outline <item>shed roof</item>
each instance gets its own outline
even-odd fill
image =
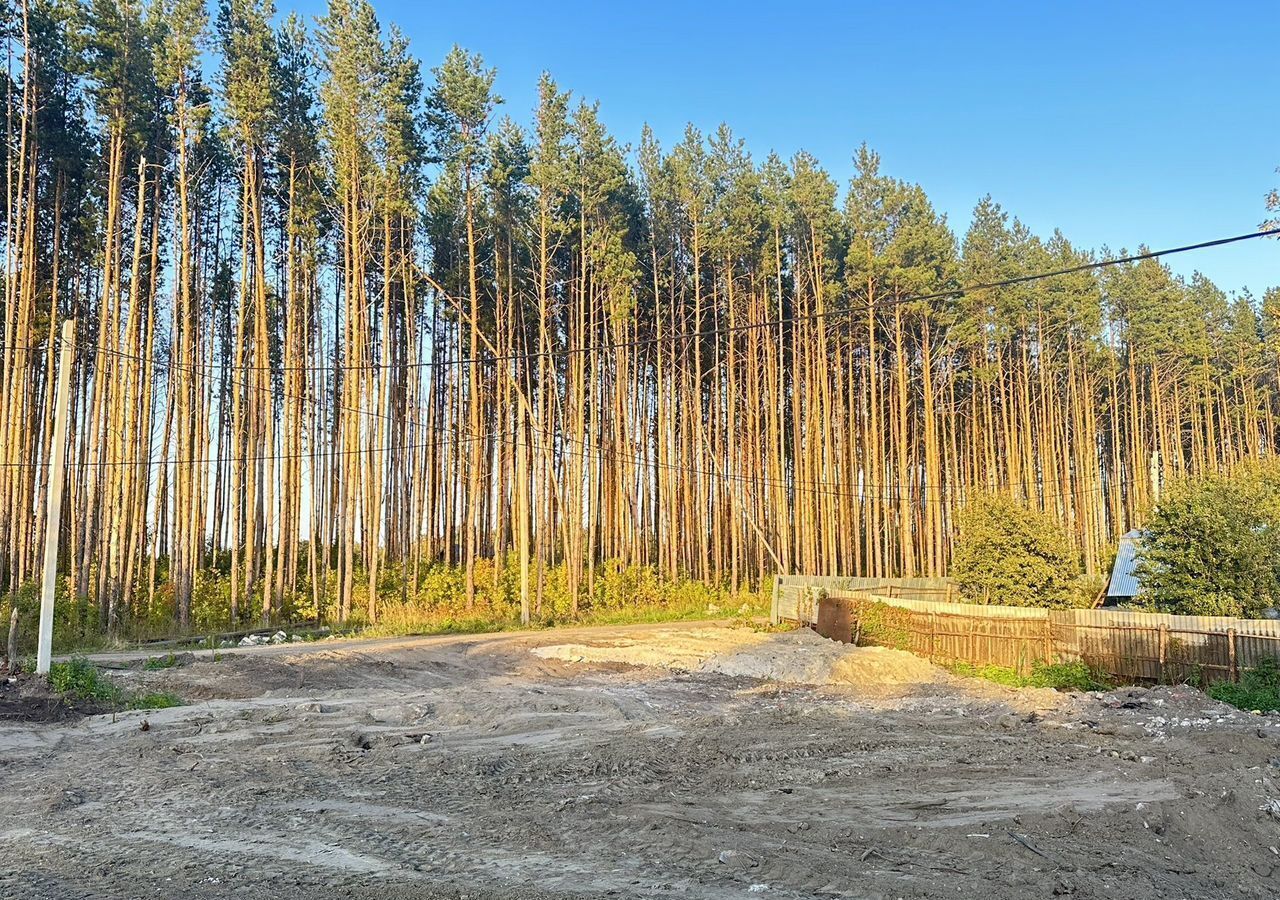
[[[1107,597],[1136,597],[1139,592],[1139,585],[1135,570],[1140,557],[1140,550],[1142,531],[1134,530],[1123,535],[1120,539],[1107,591]]]

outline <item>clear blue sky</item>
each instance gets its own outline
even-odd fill
[[[987,192],[1041,235],[1058,227],[1080,247],[1161,248],[1254,230],[1265,217],[1264,194],[1280,180],[1280,65],[1280,8],[1275,1],[1225,3],[869,3],[803,0],[758,6],[721,0],[535,3],[519,2],[443,3],[373,0],[383,22],[397,22],[428,69],[456,42],[482,54],[497,70],[506,113],[527,123],[542,69],[578,95],[601,101],[602,117],[621,141],[635,144],[646,121],[668,147],[689,121],[706,131],[726,121],[760,160],[772,149],[785,157],[802,148],[814,153],[842,184],[852,175],[851,153],[864,140],[880,153],[887,173],[920,183],[961,233],[978,198]],[[1170,259],[1175,271],[1188,275],[1198,267],[1228,292],[1247,286],[1257,293],[1280,282],[1280,242],[1261,240]],[[321,0],[276,0],[281,8],[316,14]]]

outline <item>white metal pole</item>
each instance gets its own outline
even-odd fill
[[[56,411],[47,482],[47,501],[43,583],[38,636],[36,675],[46,675],[50,672],[55,588],[56,584],[64,471],[67,441],[66,437],[70,399],[70,378],[73,359],[75,332],[75,320],[69,319],[63,322],[56,403]]]

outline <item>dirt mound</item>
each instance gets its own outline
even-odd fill
[[[110,707],[99,702],[64,698],[52,690],[44,679],[25,674],[0,678],[0,721],[9,722],[48,723],[75,721],[87,715],[93,715],[108,711]]]
[[[695,672],[705,672],[797,684],[830,685],[839,684],[878,685],[935,683],[948,679],[946,672],[907,652],[875,647],[855,647],[825,639],[806,629],[778,634],[728,628],[661,629],[605,642],[561,644],[535,648],[532,652],[543,658],[575,662],[613,662]]]

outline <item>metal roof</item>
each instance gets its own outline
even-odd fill
[[[1107,591],[1107,598],[1132,598],[1138,595],[1140,588],[1135,572],[1136,566],[1140,558],[1141,531],[1136,530],[1127,533],[1120,538],[1116,557]]]

